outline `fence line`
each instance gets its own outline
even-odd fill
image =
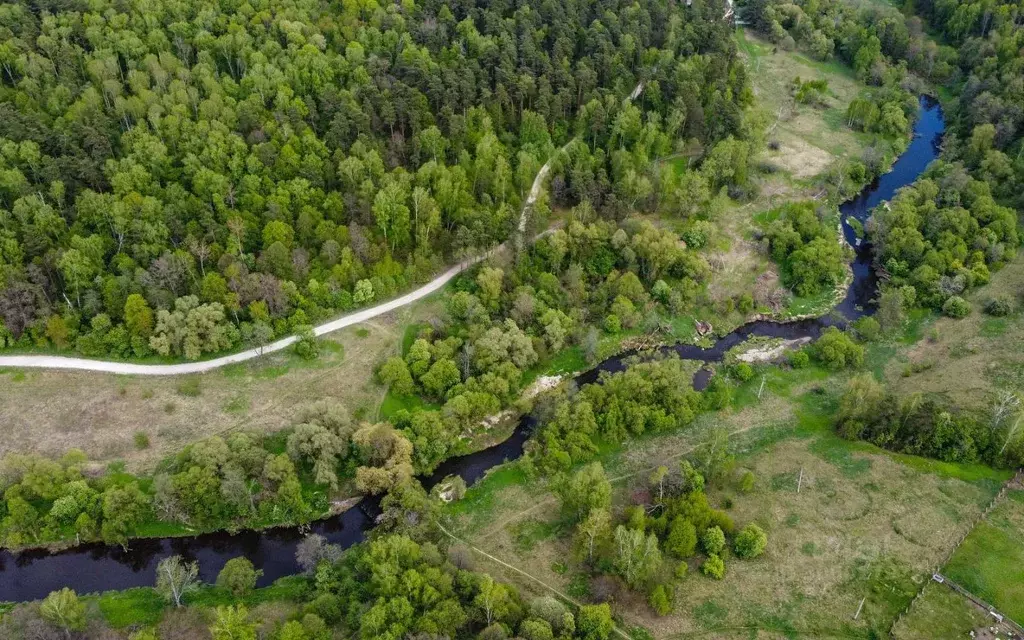
[[[949,561],[965,540],[968,535],[975,529],[978,523],[987,518],[990,514],[1003,500],[1012,486],[1024,483],[1024,469],[1021,469],[1011,478],[1004,483],[997,494],[964,531],[954,545],[950,548],[942,559],[933,569],[932,575],[942,577],[941,570]],[[924,589],[928,583],[926,580],[905,609],[896,617],[889,630],[889,636],[895,638],[895,630],[901,620],[911,610],[918,599],[923,595]],[[956,589],[966,595],[970,593],[956,585]],[[1024,636],[1024,628],[1020,632]],[[1017,625],[1011,621],[1012,626]],[[989,609],[988,605],[982,605]],[[970,596],[973,602],[974,597]]]
[[[933,577],[933,581],[949,586],[954,591],[970,600],[976,605],[984,609],[999,622],[1011,628],[1018,635],[1024,636],[1024,627],[999,612],[991,605],[950,579],[940,573],[936,573]]]

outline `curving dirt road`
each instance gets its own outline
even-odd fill
[[[210,360],[168,365],[138,364],[49,355],[26,355],[0,356],[0,366],[9,367],[41,368],[71,370],[80,370],[127,375],[150,375],[165,376],[207,372],[231,364],[242,362],[284,349],[298,341],[296,336],[290,336],[266,345]],[[459,273],[492,254],[497,248],[487,253],[456,265],[423,286],[402,296],[375,306],[346,315],[315,327],[313,332],[319,336],[368,320],[414,302],[437,291]]]
[[[296,336],[290,336],[266,345],[206,361],[164,365],[138,364],[59,356],[33,355],[0,356],[0,367],[43,368],[50,369],[90,371],[123,375],[147,375],[166,376],[207,372],[227,365],[246,361],[287,348],[298,340]],[[425,285],[398,298],[330,321],[314,328],[315,335],[320,336],[373,318],[416,301],[437,291],[459,273],[486,258],[505,245],[500,245],[486,253],[455,265]],[[540,194],[554,158],[567,147],[568,143],[557,150],[539,170],[522,208],[517,230],[517,242],[521,240],[526,231],[530,211]],[[640,81],[626,99],[635,100],[643,92],[644,82]],[[728,20],[734,13],[733,0],[726,0],[727,9],[722,19]]]
[[[243,362],[285,349],[295,343],[298,338],[293,335],[263,346],[209,360],[167,365],[139,364],[50,355],[26,355],[0,356],[0,367],[36,368],[89,371],[122,375],[144,375],[165,376],[202,373],[228,365]],[[423,286],[395,299],[341,317],[315,327],[314,334],[320,336],[368,320],[414,302],[439,290],[455,276],[501,249],[505,246],[500,245],[483,254],[455,265]],[[563,145],[539,170],[521,210],[517,238],[521,238],[526,230],[529,213],[540,194],[554,157],[565,149]],[[636,99],[644,87],[641,81],[629,96],[630,100]]]

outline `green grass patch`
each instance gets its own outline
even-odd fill
[[[980,522],[968,536],[944,569],[947,576],[1015,621],[1024,620],[1024,543],[1021,539],[1021,532],[1024,528],[1024,491],[1017,490],[1010,493],[1007,499],[996,508],[985,521]]]
[[[551,539],[563,533],[562,528],[557,522],[542,522],[537,520],[529,519],[521,521],[514,526],[513,533],[513,537],[517,545],[521,551],[528,551],[533,549],[539,541]]]
[[[95,599],[101,615],[106,623],[115,628],[121,628],[137,626],[150,626],[159,622],[166,604],[165,600],[153,589],[148,587],[141,587],[119,591],[106,592],[86,599]]]
[[[578,346],[573,346],[558,352],[552,357],[525,372],[523,378],[523,387],[528,386],[538,378],[542,376],[561,374],[586,370],[591,366],[587,361],[583,350]],[[602,338],[602,342],[609,338],[617,341],[616,336],[606,336]]]
[[[429,326],[427,323],[413,323],[406,326],[402,339],[402,347],[401,354],[403,358],[407,355],[413,344],[423,330]]]
[[[250,399],[247,396],[239,395],[228,401],[224,406],[224,410],[225,412],[234,414],[245,413],[250,409],[251,405]]]
[[[118,591],[112,591],[86,596],[83,600],[95,602],[104,621],[115,629],[146,627],[156,625],[170,605],[151,587],[140,587]],[[303,576],[287,576],[266,587],[255,590],[239,598],[228,591],[214,585],[203,585],[195,592],[185,597],[187,606],[207,608],[241,603],[251,608],[265,602],[299,602],[309,593],[309,580]]]
[[[390,419],[400,411],[404,410],[411,413],[417,411],[439,409],[440,405],[432,403],[417,395],[398,395],[389,390],[385,396],[379,408],[379,416],[384,419]]]
[[[228,590],[212,585],[206,585],[188,599],[191,606],[211,607],[224,606],[234,604],[244,604],[251,609],[255,606],[265,602],[299,602],[307,595],[310,587],[309,581],[305,576],[297,575],[279,579],[269,586],[254,590],[240,598],[235,596]]]
[[[275,365],[260,368],[254,372],[254,377],[258,379],[275,379],[286,375],[290,370],[290,365]]]
[[[529,478],[518,463],[509,463],[495,468],[482,479],[469,487],[464,497],[460,500],[447,505],[443,508],[456,519],[462,516],[467,516],[470,522],[469,529],[475,528],[480,519],[490,523],[498,494],[505,489],[518,485],[527,485]]]
[[[693,608],[693,615],[698,624],[706,628],[715,628],[721,626],[728,618],[729,614],[729,610],[725,607],[713,601],[709,600]]]
[[[813,315],[820,315],[827,312],[833,306],[836,296],[835,290],[831,288],[825,288],[816,294],[805,296],[794,295],[785,310],[784,315],[792,316]]]
[[[981,336],[988,337],[999,337],[1006,333],[1008,326],[1008,322],[1007,318],[986,318],[982,323],[979,332]]]
[[[852,447],[847,445],[852,444],[831,434],[822,436],[814,441],[808,449],[840,470],[847,478],[853,478],[867,473],[871,468],[872,463],[869,458],[856,456]]]

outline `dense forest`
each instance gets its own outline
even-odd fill
[[[719,3],[589,1],[574,3],[332,3],[310,0],[297,3],[67,3],[39,8],[25,3],[3,4],[0,93],[0,347],[74,349],[86,355],[198,357],[244,344],[261,343],[336,312],[385,298],[433,273],[442,263],[507,239],[534,177],[556,146],[579,137],[558,173],[560,202],[587,200],[603,215],[623,215],[650,197],[649,162],[682,138],[709,144],[744,134],[742,110],[752,97]],[[641,79],[646,83],[636,105],[624,101]]]

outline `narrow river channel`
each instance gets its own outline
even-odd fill
[[[348,547],[362,540],[372,525],[376,502],[371,500],[338,516],[314,523],[305,533],[295,528],[280,528],[260,532],[216,533],[187,538],[134,540],[129,550],[100,544],[84,545],[54,554],[39,550],[20,553],[0,552],[0,602],[34,600],[64,586],[85,593],[153,585],[158,561],[175,553],[198,561],[202,580],[212,582],[226,561],[243,555],[264,572],[260,587],[300,570],[295,560],[295,548],[307,532],[321,534],[333,543]],[[840,207],[844,237],[855,249],[852,283],[847,294],[831,315],[789,323],[757,321],[742,325],[707,349],[686,344],[664,347],[682,358],[707,362],[719,361],[729,349],[754,336],[787,338],[816,337],[825,327],[872,313],[878,284],[871,266],[872,250],[868,243],[860,243],[847,220],[852,217],[865,224],[872,208],[892,197],[899,188],[912,183],[938,155],[939,144],[945,125],[940,105],[930,98],[922,97],[912,142],[890,170]],[[422,479],[428,488],[447,475],[459,474],[471,485],[493,466],[520,456],[535,422],[525,415],[511,437],[492,448],[446,461],[431,477]],[[630,353],[607,359],[575,379],[582,384],[594,382],[602,371],[621,371]],[[707,381],[707,374],[698,373],[693,384],[700,389]]]

